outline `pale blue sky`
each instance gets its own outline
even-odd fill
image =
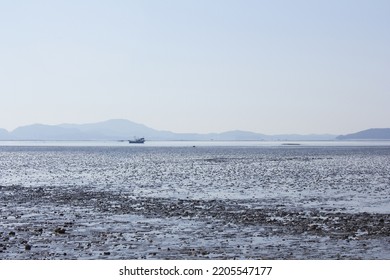
[[[218,132],[237,129],[273,134],[280,133],[348,133],[372,127],[390,127],[390,1],[328,0],[319,1],[265,0],[173,0],[42,1],[0,1],[0,127],[11,130],[17,126],[34,123],[58,124],[66,122],[83,123],[122,118],[145,124],[153,128],[178,132]]]

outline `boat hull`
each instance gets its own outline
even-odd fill
[[[131,144],[142,144],[146,141],[145,140],[144,138],[140,138],[138,139],[133,140],[129,140],[127,141]]]

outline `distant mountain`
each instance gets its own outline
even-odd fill
[[[16,129],[9,134],[12,139],[33,140],[54,140],[73,139],[77,140],[82,139],[84,135],[80,135],[80,131],[76,129],[68,129],[53,125],[33,124],[34,125],[23,126]]]
[[[9,137],[9,132],[7,130],[3,129],[0,128],[0,139],[4,139],[5,140],[9,139],[10,135]]]
[[[156,138],[160,131],[155,130],[144,125],[121,119],[115,119],[102,122],[87,124],[62,124],[58,126],[65,129],[75,129],[84,135],[88,135],[90,139],[96,139],[98,140],[103,139],[107,140],[122,139],[127,139],[130,137],[140,136],[148,138]]]
[[[121,119],[116,119],[96,123],[84,124],[65,124],[55,125],[35,124],[20,127],[11,132],[0,128],[0,140],[122,140],[131,139],[135,137],[144,137],[148,140],[177,140],[188,141],[192,140],[205,141],[211,140],[222,141],[245,141],[262,140],[269,141],[276,140],[287,141],[310,140],[333,140],[337,136],[328,134],[320,135],[268,135],[246,131],[237,130],[220,133],[199,134],[195,133],[176,133],[168,131],[162,131],[151,128],[141,124]]]
[[[373,129],[369,129],[354,133],[345,135],[341,135],[336,138],[338,140],[390,140],[390,128],[371,128]]]
[[[169,134],[152,129],[140,124],[125,120],[109,120],[109,121],[87,124],[68,124],[52,125],[36,124],[24,126],[17,128],[8,134],[8,138],[15,140],[124,140],[138,136],[147,137],[147,139],[159,139],[161,135],[165,139]],[[1,133],[0,138],[2,138]]]

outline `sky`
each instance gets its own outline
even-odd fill
[[[298,133],[304,134],[319,133],[344,134],[375,127],[390,127],[390,1],[368,0],[272,0],[57,0],[22,0],[16,1],[0,0],[0,128],[12,130],[19,126],[35,123],[53,124],[68,123],[88,123],[120,118],[144,124],[155,129],[179,132],[220,132],[239,129],[269,134]]]

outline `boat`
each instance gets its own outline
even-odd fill
[[[127,141],[131,144],[143,144],[145,142],[145,138],[136,138],[133,140],[129,140]]]

